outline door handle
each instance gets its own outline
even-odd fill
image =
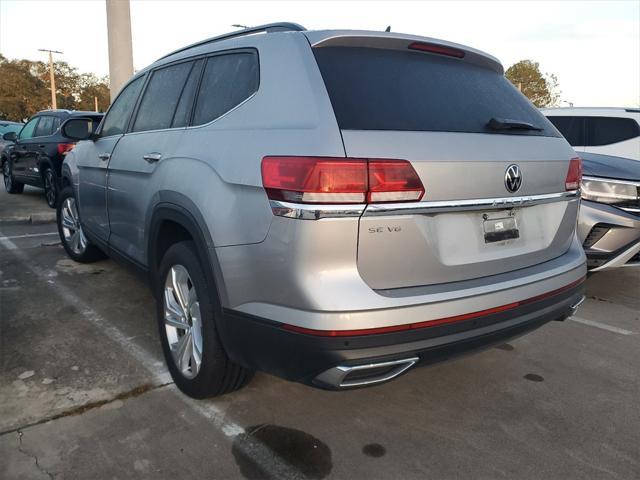
[[[143,159],[149,163],[151,163],[159,161],[162,157],[163,156],[159,153],[155,152],[154,153],[144,154]]]
[[[103,161],[106,161],[110,159],[110,153],[102,153],[98,155],[98,158]]]

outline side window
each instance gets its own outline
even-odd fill
[[[41,117],[37,117],[30,120],[22,129],[19,134],[18,138],[22,140],[28,139],[33,137],[36,126]]]
[[[144,75],[136,79],[127,85],[123,91],[119,94],[106,115],[100,134],[102,137],[120,134],[124,133],[130,117],[143,84]]]
[[[257,53],[236,53],[234,54],[224,54],[208,58],[205,68],[196,104],[193,125],[199,125],[207,123],[217,118],[232,109],[257,91],[259,83],[259,67]]]
[[[53,126],[52,133],[53,133],[57,132],[61,125],[61,119],[58,117],[52,117],[53,119]]]
[[[53,125],[54,117],[48,116],[42,116],[37,126],[34,133],[33,137],[39,137],[48,136],[53,133]]]
[[[604,117],[590,117],[586,119],[587,125],[587,141],[586,146],[598,146],[607,145],[631,139],[640,136],[640,127],[635,120],[628,118]]]
[[[179,64],[163,68],[153,72],[147,87],[143,95],[133,128],[134,132],[170,128],[180,97],[194,62],[185,62]]]
[[[204,60],[201,59],[196,61],[181,94],[172,123],[172,127],[180,127],[187,126],[189,122],[189,118],[194,99]]]
[[[566,139],[571,146],[585,146],[584,123],[584,117],[564,116],[549,116],[548,118]]]

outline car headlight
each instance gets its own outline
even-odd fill
[[[629,203],[640,199],[640,182],[629,182],[620,180],[608,179],[604,179],[593,177],[583,177],[581,185],[581,194],[583,199],[589,200],[602,203],[613,204]]]

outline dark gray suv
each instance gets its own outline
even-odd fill
[[[150,279],[157,301],[158,322],[165,356],[176,385],[195,398],[225,393],[242,386],[256,369],[324,388],[339,389],[375,384],[391,379],[413,367],[497,343],[570,315],[583,298],[585,256],[575,232],[582,162],[559,133],[503,76],[503,66],[494,58],[475,49],[435,39],[393,33],[336,30],[308,31],[295,24],[280,23],[249,29],[196,43],[166,56],[135,75],[117,97],[94,135],[82,120],[67,121],[62,130],[81,141],[67,157],[63,170],[65,188],[58,209],[59,234],[70,257],[87,262],[105,253],[137,267]]]

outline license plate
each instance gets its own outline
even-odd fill
[[[505,217],[503,218],[485,219],[483,222],[483,226],[485,243],[492,243],[519,238],[519,232],[515,217]]]

